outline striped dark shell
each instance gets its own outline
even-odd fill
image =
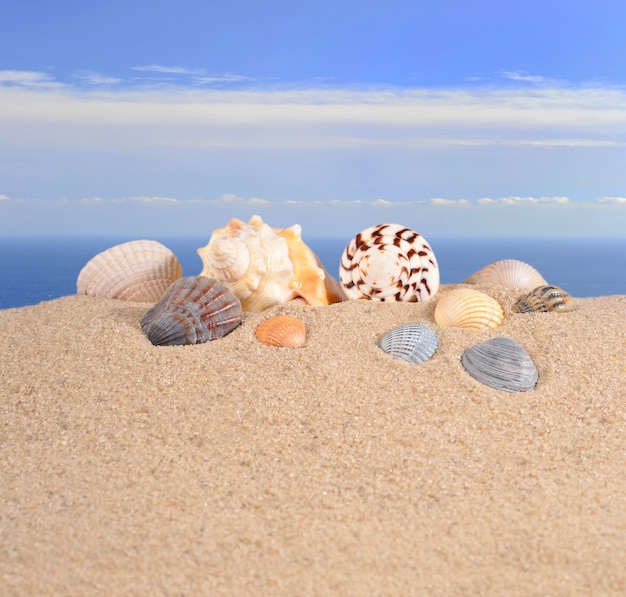
[[[466,371],[479,382],[496,389],[511,392],[529,391],[534,389],[538,380],[538,372],[534,363],[524,348],[517,342],[509,338],[499,337],[473,346],[465,350],[462,356],[462,364]]]
[[[171,284],[157,303],[145,313],[141,321],[142,329],[152,344],[165,346],[198,344],[224,337],[241,323],[243,315],[239,299],[221,284],[210,278],[203,276],[182,278]]]
[[[523,296],[517,301],[513,307],[513,311],[521,313],[536,312],[568,312],[576,309],[576,303],[573,297],[564,290],[555,286],[543,285],[535,288],[529,293]]]

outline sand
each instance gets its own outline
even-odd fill
[[[245,317],[244,323],[226,338],[198,346],[153,347],[142,333],[139,320],[149,305],[77,296],[66,297],[30,307],[0,311],[0,595],[500,595],[625,595],[626,587],[626,296],[579,299],[577,312],[514,314],[508,311],[520,292],[499,287],[480,287],[501,301],[507,313],[502,327],[481,331],[439,328],[433,320],[435,302],[386,304],[356,301],[315,308],[296,302]],[[492,389],[472,379],[459,364],[463,349],[497,335],[511,337],[525,346],[541,374],[535,391],[513,394]],[[438,332],[441,347],[430,361],[417,366],[392,359],[376,346],[384,332],[406,321],[426,322]],[[253,335],[259,322],[276,313],[295,313],[307,322],[308,340],[301,350],[263,347]],[[443,286],[440,296],[457,286]]]

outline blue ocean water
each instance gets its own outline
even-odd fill
[[[552,284],[558,286],[579,297],[605,296],[617,294],[626,295],[626,238],[620,239],[444,239],[428,238],[439,263],[442,284],[458,283],[480,268],[499,259],[511,258],[529,262]],[[0,309],[25,306],[75,293],[78,274],[87,261],[101,251],[122,242],[134,239],[105,237],[90,238],[78,237],[28,238],[15,237],[0,239]],[[198,275],[203,266],[196,250],[208,242],[208,238],[155,238],[174,251],[181,263],[184,275]],[[305,239],[331,275],[337,277],[341,254],[350,237],[344,238]]]

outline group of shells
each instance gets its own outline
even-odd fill
[[[434,320],[442,331],[452,327],[473,330],[495,329],[502,324],[506,313],[498,300],[471,285],[497,285],[524,290],[513,307],[515,313],[542,312],[567,312],[576,308],[575,300],[566,291],[551,285],[529,264],[513,259],[504,259],[488,265],[467,278],[462,285],[436,299],[440,284],[440,272],[434,252],[424,237],[409,228],[395,224],[376,225],[359,232],[346,246],[340,259],[338,281],[328,274],[317,257],[302,239],[299,224],[283,229],[270,226],[254,215],[248,223],[235,219],[213,232],[207,245],[197,250],[203,265],[200,275],[183,277],[181,265],[171,250],[154,240],[137,240],[114,246],[93,257],[82,269],[77,280],[77,293],[97,297],[154,303],[141,318],[141,329],[153,345],[162,346],[198,344],[222,338],[240,325],[246,312],[259,313],[297,298],[312,306],[323,306],[347,300],[424,302],[435,299]],[[460,359],[462,366],[473,378],[490,387],[509,392],[534,390],[538,380],[537,368],[523,346],[509,338],[497,337],[466,349]],[[380,348],[391,357],[414,364],[422,363],[433,357],[438,349],[439,337],[435,329],[423,323],[414,322],[401,325],[387,332],[380,342]],[[306,344],[306,326],[300,318],[284,314],[266,318],[256,327],[256,338],[265,345],[280,348],[299,348]]]

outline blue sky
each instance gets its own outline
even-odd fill
[[[404,224],[427,236],[625,236],[626,226],[626,4],[618,1],[527,0],[523,2],[451,0],[371,3],[338,0],[309,2],[232,0],[222,3],[191,0],[22,2],[3,8],[0,41],[0,234],[118,234],[131,236],[206,235],[232,217],[248,218],[256,212],[276,227],[300,223],[305,236],[351,236],[362,228],[386,221]]]

